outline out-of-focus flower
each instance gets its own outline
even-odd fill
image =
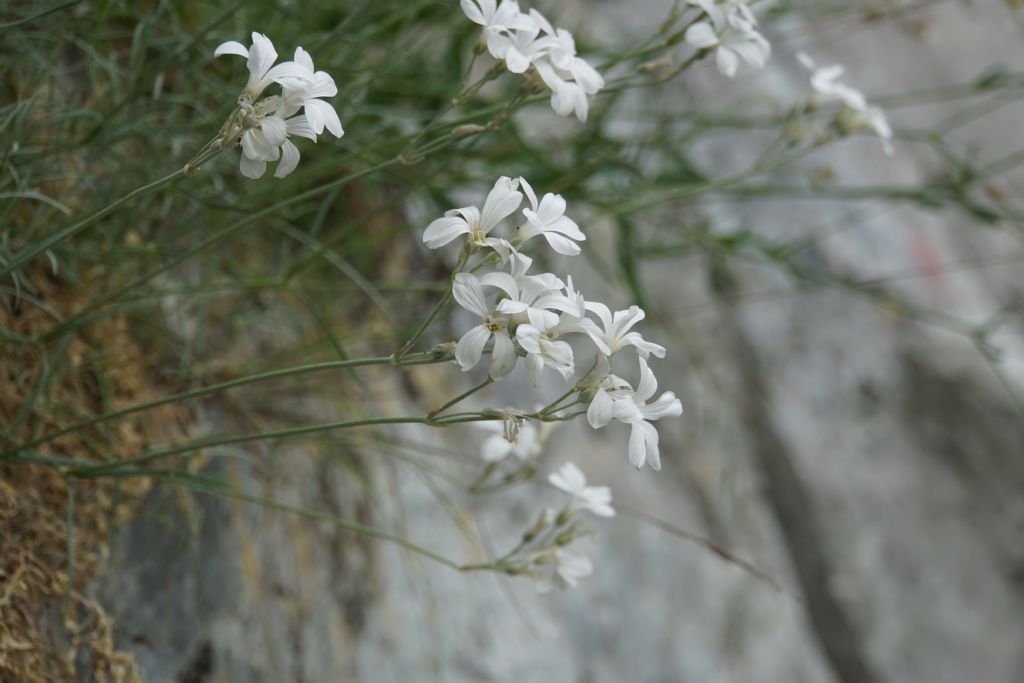
[[[707,20],[697,22],[690,26],[684,34],[684,41],[693,47],[704,50],[715,49],[716,65],[721,73],[731,79],[736,75],[741,58],[754,68],[763,68],[771,54],[771,45],[758,30],[756,19],[744,0],[726,0],[718,4],[713,0],[688,0],[689,4],[699,7],[705,13]]]
[[[568,461],[558,470],[549,475],[548,480],[551,484],[573,497],[572,507],[589,511],[596,515],[604,517],[614,517],[615,512],[611,505],[612,498],[610,488],[606,486],[587,486],[585,475],[574,463]]]
[[[816,106],[833,101],[841,102],[843,107],[836,118],[836,124],[845,135],[866,128],[873,130],[879,137],[886,155],[890,156],[894,153],[891,142],[892,131],[884,112],[880,107],[869,105],[864,95],[858,90],[839,81],[845,71],[841,65],[818,67],[813,59],[801,51],[797,56],[798,61],[806,68],[812,72],[810,83],[815,94],[810,106]]]

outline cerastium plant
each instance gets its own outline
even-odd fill
[[[713,181],[696,171],[677,174],[694,166],[680,149],[703,131],[745,126],[680,109],[651,135],[619,140],[605,126],[609,105],[631,90],[669,81],[706,58],[727,79],[764,66],[773,52],[754,13],[758,4],[741,0],[692,0],[678,5],[650,37],[622,53],[580,56],[573,34],[513,0],[461,0],[462,25],[481,29],[454,59],[443,87],[417,89],[421,54],[435,48],[437,35],[448,36],[458,10],[415,1],[401,11],[371,3],[361,6],[379,20],[377,25],[338,24],[355,37],[341,41],[332,31],[281,61],[270,37],[253,31],[248,45],[228,40],[212,50],[213,57],[242,57],[249,73],[243,89],[219,96],[205,116],[215,133],[178,170],[122,195],[65,226],[3,237],[0,276],[13,279],[16,294],[33,259],[49,254],[56,270],[106,254],[105,231],[118,209],[163,190],[170,210],[143,223],[157,235],[147,242],[128,229],[122,237],[134,259],[110,259],[139,264],[71,314],[32,336],[7,335],[4,342],[42,350],[115,311],[135,310],[162,277],[237,237],[262,231],[288,241],[279,270],[264,278],[224,285],[262,292],[274,288],[324,315],[303,289],[304,276],[326,261],[381,309],[383,296],[338,247],[352,234],[417,191],[438,207],[456,206],[448,191],[476,191],[477,200],[411,226],[408,232],[432,251],[434,263],[452,264],[446,281],[425,283],[420,289],[437,295],[411,330],[384,341],[366,331],[360,347],[376,346],[373,357],[350,358],[328,324],[326,334],[341,357],[215,381],[192,382],[186,390],[151,401],[76,416],[20,440],[8,434],[0,456],[5,463],[52,467],[67,479],[125,476],[183,477],[168,462],[213,448],[362,427],[408,424],[436,427],[480,423],[480,473],[471,492],[533,476],[552,426],[578,418],[596,430],[617,422],[630,427],[622,449],[633,468],[663,468],[657,421],[681,415],[682,405],[671,391],[661,392],[652,367],[667,351],[636,328],[646,318],[635,272],[642,250],[627,238],[632,219],[650,207],[689,200],[707,190],[744,192],[747,180],[793,163],[825,145],[864,131],[879,136],[888,155],[895,136],[881,107],[842,81],[842,66],[819,66],[806,54],[797,58],[811,73],[806,95],[777,108],[769,122],[779,134],[752,167]],[[320,372],[371,367],[403,369],[429,364],[479,377],[476,384],[420,415],[382,414],[200,438],[164,446],[141,446],[127,458],[88,459],[47,449],[64,438],[143,412],[261,383]],[[593,568],[572,544],[587,532],[583,515],[612,516],[610,488],[589,486],[577,465],[564,461],[549,481],[569,502],[541,512],[517,545],[490,562],[461,563],[398,536],[346,520],[331,520],[347,528],[394,542],[459,570],[494,570],[535,578],[544,586],[572,586]],[[539,264],[572,262],[582,254],[591,265],[618,260],[638,304],[618,310],[583,294],[584,271],[548,272]],[[539,406],[533,394],[516,405],[457,411],[458,406],[486,388],[520,373],[539,391],[552,391]],[[570,120],[567,132],[537,144],[524,137],[515,113],[537,103]],[[580,216],[612,217],[624,227],[619,255],[586,253],[590,229]],[[373,182],[375,206],[357,213],[334,235],[323,227],[358,181]],[[926,187],[898,199],[959,203],[988,220],[995,214],[961,187],[940,195]],[[237,152],[244,185],[235,191],[228,178],[203,178],[216,156]],[[380,49],[397,25],[428,45],[399,50]],[[92,226],[101,235],[78,253],[58,249]],[[727,239],[704,233],[679,247],[733,248]],[[351,130],[342,144],[312,148],[302,141],[344,136],[339,108]],[[443,15],[442,31],[421,30],[417,13]],[[438,338],[438,321],[455,324],[453,339]],[[245,270],[247,264],[224,252],[219,261]],[[171,193],[206,182],[206,194]],[[380,230],[379,242],[403,239],[395,230]],[[39,200],[40,194],[20,187],[14,198]],[[216,59],[208,72],[239,62]],[[172,107],[153,93],[149,107]],[[364,65],[357,58],[360,49],[377,60]],[[183,144],[178,124],[174,149],[195,149]],[[187,246],[172,250],[179,233]],[[91,135],[103,141],[101,124]]]

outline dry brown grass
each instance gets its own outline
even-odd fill
[[[151,484],[144,478],[67,480],[49,465],[9,464],[0,469],[0,682],[34,683],[48,681],[95,679],[103,683],[140,681],[132,656],[114,649],[112,624],[102,608],[85,595],[87,584],[106,554],[109,532],[132,514]],[[155,398],[149,381],[156,359],[153,353],[144,351],[132,334],[129,319],[114,315],[73,336],[61,353],[49,348],[48,381],[16,434],[20,443],[84,418]],[[94,460],[122,457],[139,451],[147,441],[170,442],[184,433],[182,408],[168,407],[65,435],[37,448],[38,453]],[[0,313],[0,324],[25,338],[45,331],[55,323],[53,312],[65,319],[87,302],[83,292],[41,270],[30,277],[36,303],[9,297]],[[0,357],[0,424],[11,426],[29,397],[44,368],[41,354],[31,347],[8,344]],[[69,545],[69,487],[72,487],[71,536]],[[78,287],[89,287],[88,274]]]

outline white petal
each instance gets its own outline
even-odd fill
[[[722,74],[729,78],[735,77],[738,66],[738,58],[736,53],[726,48],[722,47],[717,50],[716,55],[716,63],[719,70]]]
[[[274,176],[278,178],[282,178],[293,172],[297,166],[300,158],[299,152],[295,145],[286,139],[281,148],[281,160],[275,171]]]
[[[312,99],[305,102],[305,112],[308,117],[312,111],[317,112],[321,123],[319,128],[313,126],[314,130],[319,134],[325,128],[336,137],[340,138],[344,133],[340,120],[336,111],[333,106],[328,103],[318,99]]]
[[[503,378],[509,374],[514,370],[518,357],[514,344],[506,332],[499,332],[494,334],[494,347],[492,351],[492,357],[490,375],[495,380]]]
[[[631,427],[628,448],[628,454],[629,462],[638,470],[643,468],[647,458],[647,453],[645,435],[642,425],[647,424],[642,422],[634,422]]]
[[[422,238],[427,247],[434,249],[439,248],[447,244],[461,235],[469,233],[469,228],[465,221],[461,218],[455,217],[443,217],[432,222],[425,230]]]
[[[248,56],[248,49],[246,48],[240,43],[236,41],[227,41],[218,46],[215,50],[214,54],[215,58],[225,54],[235,55],[247,58]]]
[[[287,127],[284,120],[275,116],[267,116],[260,123],[260,128],[267,143],[274,147],[279,147],[284,143],[287,138]]]
[[[464,371],[471,369],[480,361],[484,347],[491,334],[487,327],[482,324],[472,328],[463,335],[457,343],[455,355],[456,360]]]
[[[481,458],[487,462],[498,462],[505,459],[512,451],[512,445],[501,434],[493,434],[486,439],[483,444],[481,450]],[[491,424],[489,423],[479,423],[482,424]]]
[[[252,42],[252,46],[248,53],[248,68],[253,79],[262,79],[276,60],[278,55],[271,41],[265,35],[255,32],[251,34]]]
[[[672,391],[664,393],[654,402],[640,408],[640,409],[646,420],[656,420],[665,417],[679,417],[683,412],[683,408],[681,402]]]
[[[505,52],[505,59],[508,70],[513,73],[520,74],[525,72],[529,67],[531,62],[530,58],[525,55],[514,46],[510,46]]]
[[[657,381],[654,374],[650,369],[645,359],[642,357],[638,358],[640,368],[641,378],[636,390],[636,400],[640,403],[645,403],[649,398],[653,396],[657,389]]]
[[[476,2],[469,0],[460,0],[461,7],[465,15],[473,22],[483,26],[487,24],[487,22]]]
[[[486,233],[502,220],[517,210],[522,202],[523,195],[516,190],[517,182],[507,177],[500,177],[486,198],[480,217],[480,226]]]
[[[253,179],[257,179],[263,176],[266,170],[267,163],[262,160],[249,158],[243,153],[240,158],[240,171],[243,176]]]
[[[581,253],[581,249],[578,244],[568,238],[553,232],[544,232],[543,236],[554,251],[563,255],[577,255]]]
[[[588,408],[587,417],[589,424],[595,429],[600,429],[609,423],[613,417],[613,401],[607,392],[603,389],[598,389]]]
[[[719,44],[719,39],[714,30],[708,22],[700,22],[687,29],[684,35],[684,41],[688,44],[699,49],[705,49],[713,47]]]
[[[304,115],[300,115],[289,118],[285,121],[288,135],[303,137],[311,140],[317,142],[317,135],[309,123],[308,118]]]
[[[312,59],[308,52],[300,46],[295,49],[293,61],[308,70],[312,74],[314,71],[314,64]]]
[[[454,298],[464,308],[486,318],[490,310],[487,304],[486,299],[478,279],[470,273],[458,273],[455,277],[452,289]]]

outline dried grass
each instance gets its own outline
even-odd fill
[[[67,480],[48,465],[12,464],[0,467],[0,680],[23,683],[92,679],[101,682],[130,683],[141,679],[131,656],[114,648],[112,623],[101,606],[87,598],[84,589],[108,551],[109,532],[129,517],[151,484],[143,478]],[[75,334],[62,353],[49,355],[46,384],[17,433],[20,443],[92,415],[152,399],[155,393],[148,383],[156,358],[143,350],[132,335],[129,319],[113,315],[89,327],[88,334]],[[108,424],[70,433],[39,447],[40,454],[96,460],[136,454],[147,441],[171,441],[185,433],[183,409],[169,406]],[[86,304],[86,295],[63,281],[38,270],[30,279],[38,303],[10,298],[0,315],[3,327],[25,337],[43,332],[54,324],[53,311],[64,319]],[[11,425],[28,400],[44,366],[40,353],[28,346],[9,345],[0,356],[0,423]],[[69,485],[72,489],[71,538],[69,543]],[[91,277],[85,276],[79,286],[87,288]],[[53,309],[49,313],[38,302]]]

